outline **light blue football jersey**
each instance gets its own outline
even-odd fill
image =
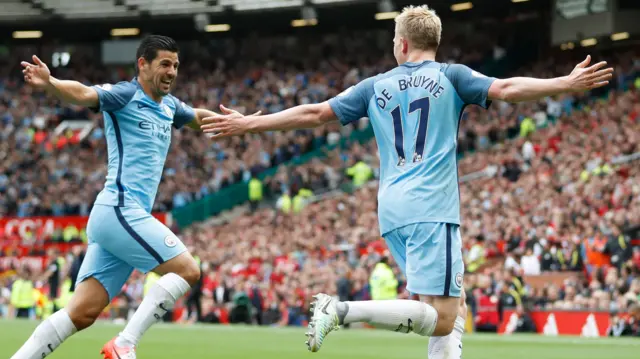
[[[331,107],[343,125],[368,116],[374,131],[380,155],[380,180],[378,198],[378,212],[381,235],[398,228],[418,222],[436,222],[460,224],[460,202],[457,165],[457,138],[460,119],[466,105],[474,104],[489,108],[488,90],[495,78],[486,77],[461,64],[448,65],[432,61],[406,63],[386,73],[366,79],[329,101]]]
[[[108,151],[108,172],[104,189],[97,196],[95,204],[123,207],[139,207],[150,213],[154,203],[171,140],[172,127],[179,128],[195,118],[195,110],[171,95],[164,96],[159,104],[146,95],[137,80],[128,82],[120,82],[114,85],[109,84],[92,86],[97,92],[99,97],[99,110],[103,112],[104,128]]]

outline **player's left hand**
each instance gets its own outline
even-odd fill
[[[612,67],[605,67],[608,63],[604,61],[589,66],[592,57],[589,54],[584,61],[575,66],[571,74],[567,76],[571,90],[576,91],[584,91],[593,89],[607,85],[612,77],[613,69]]]
[[[248,132],[248,118],[237,111],[227,108],[223,105],[220,105],[220,109],[224,114],[207,117],[202,120],[201,130],[206,134],[210,134],[212,138],[221,138],[240,135],[244,134]],[[250,116],[258,116],[262,113],[259,111]]]

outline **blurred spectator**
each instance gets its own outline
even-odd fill
[[[242,282],[237,285],[232,298],[233,305],[231,310],[230,319],[230,323],[234,324],[243,323],[248,324],[252,324],[252,308],[249,296],[246,292],[242,286]]]
[[[466,267],[468,272],[473,273],[481,266],[485,263],[486,259],[484,241],[484,236],[481,234],[475,237],[472,242],[471,247],[465,259]]]
[[[35,315],[34,308],[35,310],[34,284],[32,280],[31,272],[27,266],[19,269],[17,278],[13,283],[11,290],[11,294],[10,303],[14,310],[16,318],[33,318]]]
[[[524,275],[539,275],[541,272],[541,267],[540,262],[537,256],[533,254],[533,249],[528,248],[525,255],[521,258],[521,265],[522,271]]]
[[[383,300],[396,299],[398,294],[398,281],[395,274],[389,265],[388,257],[383,257],[374,268],[372,272],[369,280],[371,292],[371,300]]]
[[[518,319],[517,324],[515,330],[516,333],[536,333],[536,326],[531,317],[528,310],[525,310],[523,306],[520,305],[516,307],[516,314],[518,315]]]
[[[617,337],[623,336],[627,336],[640,337],[640,304],[633,304],[629,309],[629,313],[627,318],[621,316],[616,313],[612,313],[610,321],[610,325],[607,331],[607,335]]]

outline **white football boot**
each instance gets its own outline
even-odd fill
[[[338,302],[334,297],[321,293],[314,296],[315,301],[311,305],[311,309],[314,313],[308,326],[308,331],[304,334],[309,338],[306,342],[308,349],[312,352],[318,352],[327,335],[331,332],[339,329],[339,320],[336,307]]]

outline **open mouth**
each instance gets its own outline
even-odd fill
[[[161,83],[164,85],[170,86],[172,83],[172,81],[170,80],[161,80]]]

